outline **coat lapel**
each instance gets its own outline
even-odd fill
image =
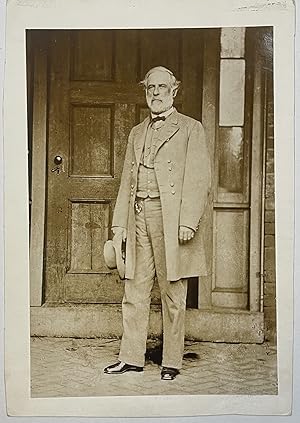
[[[147,130],[150,120],[148,116],[142,123],[138,129],[136,130],[133,142],[134,146],[134,150],[136,158],[136,162],[139,163],[143,149]]]
[[[168,140],[179,130],[178,117],[178,113],[176,109],[175,110],[166,121],[166,122],[159,131],[158,138],[158,143],[157,143],[155,151],[155,155],[156,155],[158,151],[164,143]]]
[[[179,130],[178,117],[178,113],[176,109],[175,110],[166,121],[165,123],[159,131],[158,136],[158,142],[155,149],[155,156],[158,151],[164,143],[168,140]],[[136,131],[134,138],[134,149],[137,163],[139,163],[143,149],[146,136],[147,129],[150,121],[150,117],[147,117]]]

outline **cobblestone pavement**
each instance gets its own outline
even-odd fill
[[[121,375],[107,375],[103,373],[103,369],[106,365],[114,363],[117,359],[120,341],[116,339],[82,339],[60,338],[38,338],[34,337],[31,341],[31,377],[32,397],[46,397],[138,395],[172,395],[215,394],[268,395],[277,394],[276,348],[267,344],[232,344],[201,342],[186,342],[183,367],[180,373],[174,381],[160,381],[160,374],[159,359],[160,351],[158,341],[150,341],[147,350],[147,358],[144,372],[140,373],[129,372]]]

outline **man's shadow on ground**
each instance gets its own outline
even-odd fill
[[[160,345],[151,346],[147,347],[146,354],[145,353],[146,362],[151,362],[158,365],[161,365],[162,361],[162,344],[158,344]],[[195,361],[199,359],[199,355],[196,353],[190,352],[183,354],[183,359],[186,360],[191,361]]]

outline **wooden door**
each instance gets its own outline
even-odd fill
[[[66,302],[87,303],[120,303],[123,295],[123,283],[119,279],[116,271],[110,272],[105,265],[103,257],[103,243],[111,236],[110,227],[115,201],[118,191],[128,135],[131,128],[148,114],[143,89],[137,85],[150,68],[157,65],[162,65],[172,69],[177,77],[182,80],[183,89],[179,93],[176,100],[176,108],[191,116],[201,120],[202,108],[202,61],[203,57],[202,40],[203,30],[107,30],[51,31],[50,51],[47,169],[47,200],[45,256],[45,279],[44,294],[46,303]],[[58,165],[54,164],[60,156],[63,162]],[[158,297],[154,292],[154,302],[158,302]]]

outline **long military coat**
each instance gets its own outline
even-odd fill
[[[156,146],[154,164],[161,199],[163,220],[166,257],[167,279],[173,281],[183,278],[205,275],[207,274],[203,240],[198,229],[201,224],[201,217],[205,209],[210,188],[211,173],[209,156],[203,127],[199,121],[179,113],[175,110],[166,121],[159,131],[159,141]],[[125,279],[134,279],[136,254],[135,215],[134,206],[137,184],[138,167],[143,149],[147,128],[149,124],[149,116],[144,121],[133,128],[130,132],[124,164],[120,187],[114,211],[112,226],[119,226],[127,229],[126,256],[126,266]],[[178,234],[180,224],[189,227],[196,231],[194,238],[183,245],[179,243]]]

